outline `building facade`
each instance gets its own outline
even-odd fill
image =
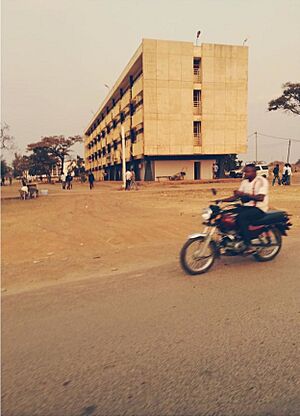
[[[85,161],[86,169],[91,169],[97,179],[120,180],[122,175],[121,125],[124,127],[126,148],[125,155],[127,167],[134,168],[137,180],[155,180],[160,177],[173,175],[179,172],[185,172],[185,179],[212,179],[214,162],[221,164],[227,154],[246,153],[247,143],[247,102],[248,68],[248,48],[244,46],[210,44],[194,45],[190,42],[183,42],[143,39],[141,44],[102,104],[85,131]]]

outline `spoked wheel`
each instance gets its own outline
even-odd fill
[[[273,260],[279,253],[281,249],[282,244],[282,240],[281,233],[276,229],[271,229],[266,232],[262,233],[259,238],[261,245],[257,250],[257,251],[253,256],[257,261],[264,262]]]
[[[210,269],[214,262],[215,258],[215,253],[213,244],[211,243],[207,246],[203,252],[205,245],[205,240],[202,236],[194,239],[189,239],[184,245],[181,250],[180,257],[181,266],[185,272],[191,275],[195,275],[204,273]]]

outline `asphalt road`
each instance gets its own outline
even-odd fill
[[[11,416],[180,415],[246,415],[269,416],[300,415],[300,354],[299,350],[300,316],[299,251],[300,239],[290,238],[284,241],[284,248],[276,260],[265,265],[246,259],[230,259],[219,261],[209,273],[201,277],[189,278],[180,270],[177,259],[167,259],[160,267],[140,269],[130,273],[107,276],[96,274],[85,280],[15,294],[3,293],[2,310],[2,415]]]

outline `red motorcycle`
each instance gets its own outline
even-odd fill
[[[215,204],[203,210],[202,216],[205,227],[202,233],[191,234],[181,250],[180,257],[181,265],[184,271],[191,275],[202,274],[209,270],[214,263],[215,259],[221,256],[232,256],[243,255],[247,248],[239,232],[236,218],[238,214],[238,209],[242,204],[227,204],[222,209],[216,201]],[[254,222],[248,227],[251,233],[252,241],[251,245],[255,250],[251,254],[255,260],[262,262],[271,261],[279,254],[282,244],[282,236],[287,236],[286,231],[290,229],[291,225],[288,214],[284,211],[268,211],[261,219]]]

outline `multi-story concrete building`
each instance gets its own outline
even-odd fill
[[[247,91],[248,69],[248,48],[243,46],[208,44],[195,46],[190,42],[182,42],[144,39],[88,126],[85,132],[85,167],[92,170],[97,179],[102,179],[105,172],[107,179],[116,180],[121,179],[122,169],[121,125],[125,128],[126,148],[125,154],[127,166],[135,169],[137,180],[153,180],[160,176],[171,175],[184,170],[186,179],[208,179],[212,177],[212,168],[215,161],[221,163],[226,154],[246,153],[247,143]]]

